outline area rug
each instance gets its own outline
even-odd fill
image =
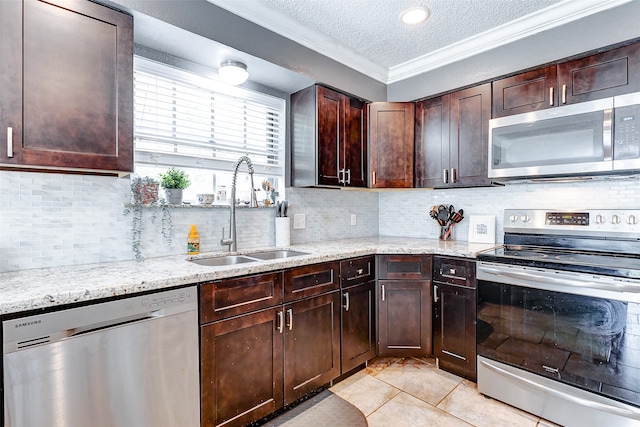
[[[261,424],[266,427],[325,427],[329,426],[352,427],[366,427],[368,426],[365,416],[354,406],[327,389],[321,392],[287,410],[275,418]]]

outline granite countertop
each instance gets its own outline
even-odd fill
[[[266,261],[260,261],[220,267],[201,266],[187,261],[194,256],[180,255],[147,259],[142,262],[131,261],[65,266],[0,273],[0,315],[8,314],[135,293],[197,283],[306,265],[321,262],[375,254],[437,254],[475,258],[478,253],[494,246],[486,244],[471,244],[464,242],[402,237],[372,237],[350,239],[291,246],[287,249],[304,252],[309,255]],[[229,253],[202,253],[198,257],[225,255]],[[255,248],[251,251],[238,251],[239,254],[261,251]],[[264,248],[262,250],[272,250],[275,248]]]

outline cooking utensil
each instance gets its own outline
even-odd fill
[[[448,206],[444,205],[439,205],[438,210],[437,220],[440,226],[445,226],[450,217],[450,209]]]
[[[437,220],[438,214],[438,209],[437,205],[434,205],[431,209],[429,213],[431,218],[435,220]]]

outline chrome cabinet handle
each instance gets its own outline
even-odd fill
[[[437,296],[437,292],[438,290],[437,285],[434,285],[433,288],[433,299],[436,304],[439,300],[439,298]]]
[[[350,173],[351,173],[350,169],[346,169],[346,180],[345,178],[346,184],[350,184]]]
[[[372,173],[372,186],[375,186],[376,184],[376,173],[374,170]]]
[[[552,106],[554,105],[554,88],[553,86],[549,88],[549,105]]]
[[[567,100],[567,85],[565,84],[563,85],[562,86],[562,104],[566,104]]]
[[[340,169],[338,172],[338,183],[340,184],[344,184],[345,182],[344,177],[345,169]]]
[[[293,316],[292,309],[288,309],[287,311],[288,319],[289,319],[288,324],[288,329],[291,331],[293,327]]]
[[[13,132],[12,127],[8,127],[7,130],[7,157],[11,159],[14,155],[13,150]]]
[[[278,311],[278,315],[279,323],[278,330],[282,335],[284,328],[284,311],[280,311],[279,313]]]
[[[356,272],[358,276],[362,275],[364,271],[364,269],[357,269]]]
[[[444,184],[448,184],[448,171],[447,169],[443,169],[443,182]]]
[[[456,168],[451,168],[451,181],[452,183],[456,183],[457,181],[457,173]]]
[[[345,311],[349,311],[349,293],[347,292],[342,295],[345,297],[345,305],[343,306],[345,309]]]
[[[382,301],[385,301],[385,287],[383,283],[381,286],[381,293]]]

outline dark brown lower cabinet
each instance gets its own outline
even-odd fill
[[[280,306],[208,324],[201,327],[201,400],[202,426],[242,426],[268,415],[283,406],[283,335],[280,331],[280,322],[282,315],[282,306]]]
[[[433,344],[434,356],[440,368],[476,382],[476,295],[475,262],[467,260],[452,258],[434,257],[433,306]]]
[[[299,398],[336,378],[340,375],[340,291],[329,293],[285,305],[284,346],[284,404],[288,405]]]
[[[413,356],[418,357],[432,355],[431,306],[431,280],[379,280],[380,299],[378,299],[379,309],[378,355],[383,356],[406,357]]]
[[[376,356],[375,309],[375,282],[372,281],[358,285],[352,286],[342,290],[341,347],[341,359],[342,373],[345,373]]]

